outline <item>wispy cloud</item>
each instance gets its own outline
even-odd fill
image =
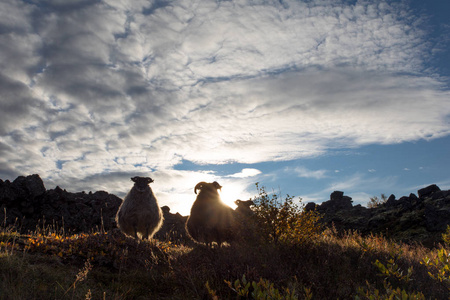
[[[243,168],[241,172],[229,175],[228,177],[239,178],[253,177],[257,175],[261,174],[261,171],[257,169],[251,168]]]
[[[329,171],[325,170],[310,170],[304,167],[297,167],[293,168],[286,168],[286,171],[290,171],[294,172],[296,176],[304,178],[311,178],[318,179],[322,179],[327,177],[326,173]]]
[[[357,172],[349,176],[336,180],[329,185],[325,190],[326,192],[330,192],[338,190],[341,191],[353,191],[360,192],[372,190],[376,187],[378,189],[383,189],[392,190],[395,186],[397,180],[396,176],[381,177],[377,177],[369,176]]]
[[[89,189],[100,187],[110,190],[126,190],[123,181],[131,174],[155,172],[174,173],[173,167],[183,159],[199,163],[256,162],[286,160],[323,154],[330,148],[349,147],[373,143],[385,144],[441,137],[449,134],[450,94],[438,74],[427,71],[425,65],[431,45],[426,43],[419,19],[413,15],[405,4],[335,1],[308,2],[296,1],[254,3],[249,0],[237,3],[226,1],[135,1],[128,3],[112,0],[84,2],[4,0],[0,4],[0,172],[1,177],[38,172],[49,182]],[[308,175],[319,178],[325,174],[317,171]]]

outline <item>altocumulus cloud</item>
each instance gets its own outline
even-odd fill
[[[9,178],[22,174],[40,173],[46,183],[59,185],[73,189],[103,189],[120,194],[129,188],[128,177],[154,172],[165,202],[172,203],[171,194],[183,199],[196,181],[217,179],[216,174],[174,170],[183,159],[199,164],[240,162],[249,163],[295,159],[323,154],[330,148],[354,147],[370,143],[386,144],[441,137],[449,134],[450,92],[438,75],[427,70],[426,62],[432,52],[419,19],[405,5],[381,1],[361,1],[351,4],[346,1],[210,1],[33,1],[3,0],[0,6],[0,177]]]

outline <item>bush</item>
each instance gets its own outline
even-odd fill
[[[386,194],[381,194],[381,196],[379,199],[377,196],[371,197],[367,205],[368,208],[373,208],[377,207],[382,204],[386,203],[388,199],[385,195]]]
[[[305,211],[300,197],[297,205],[293,196],[286,195],[284,201],[281,197],[274,193],[269,196],[264,187],[260,187],[258,183],[255,183],[259,194],[253,200],[255,204],[254,211],[255,211],[256,221],[259,225],[260,230],[263,235],[269,242],[295,245],[313,241],[316,236],[320,234],[323,229],[320,223],[321,215],[316,211]]]

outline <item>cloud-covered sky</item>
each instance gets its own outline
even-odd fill
[[[426,150],[431,159],[423,162],[449,170],[450,164],[447,154],[450,149],[450,88],[448,55],[450,23],[441,13],[450,6],[433,1],[341,1],[331,0],[309,1],[167,1],[3,0],[0,4],[0,179],[13,179],[19,175],[39,173],[48,189],[58,185],[70,191],[103,190],[123,196],[131,187],[130,177],[138,175],[150,176],[156,181],[151,185],[162,205],[168,205],[175,211],[187,214],[194,199],[193,188],[197,182],[218,180],[224,187],[223,193],[233,200],[247,198],[255,194],[253,184],[258,181],[284,192],[320,202],[335,189],[340,189],[356,199],[368,199],[369,193],[397,191],[393,183],[402,185],[402,191],[438,180],[450,189],[450,176],[426,177],[427,166],[402,165],[398,171],[387,169],[406,156],[415,163]],[[399,180],[411,170],[424,181]],[[301,192],[302,184],[316,189],[307,191]],[[397,147],[410,149],[401,156]],[[348,165],[355,167],[345,172]]]

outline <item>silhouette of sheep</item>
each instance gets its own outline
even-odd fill
[[[239,200],[239,199],[235,201],[235,203],[237,206],[235,210],[238,216],[245,217],[252,216],[254,215],[254,211],[249,207],[255,204],[252,200]]]
[[[199,189],[200,191],[191,209],[190,214],[186,223],[186,230],[191,238],[198,243],[204,243],[210,247],[214,241],[220,246],[224,242],[228,242],[233,241],[235,221],[234,211],[222,202],[219,195],[218,190],[222,188],[217,181],[211,183],[203,182],[199,182],[194,189],[195,195]]]
[[[151,239],[156,232],[161,228],[163,221],[163,215],[156,198],[149,184],[153,182],[153,179],[146,177],[137,177],[137,176],[130,179],[134,182],[134,185],[124,199],[118,210],[116,217],[116,221],[118,226],[122,232],[137,239],[137,238],[146,239]]]
[[[251,200],[246,200],[246,201],[237,199],[234,204],[238,205],[234,211],[235,219],[235,225],[234,229],[235,237],[235,241],[242,243],[257,243],[261,237],[258,228],[255,212],[251,208],[251,206],[256,204]]]

